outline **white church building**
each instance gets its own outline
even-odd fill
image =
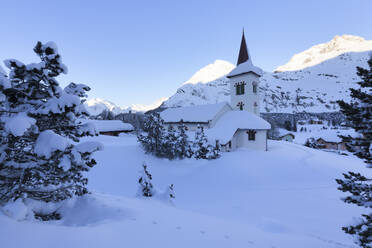
[[[267,150],[267,131],[272,127],[269,123],[260,117],[260,105],[258,89],[259,83],[259,79],[262,75],[262,71],[259,67],[254,66],[248,52],[245,39],[243,32],[237,65],[227,76],[230,80],[230,103],[225,102],[214,104],[203,105],[174,108],[169,108],[160,113],[162,119],[163,119],[166,126],[172,125],[176,126],[183,122],[189,131],[195,131],[198,125],[203,126],[209,142],[217,142],[226,148],[226,150],[233,150],[242,147],[259,150]]]

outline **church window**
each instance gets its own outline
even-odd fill
[[[246,133],[248,133],[248,140],[250,141],[254,141],[255,140],[255,136],[256,132],[255,130],[250,130]]]
[[[252,90],[253,88],[253,93],[256,94],[257,92],[257,83],[255,82],[253,82],[252,86],[253,86]]]
[[[235,84],[236,90],[236,95],[244,95],[245,91],[245,84],[247,83],[243,82],[239,82]]]

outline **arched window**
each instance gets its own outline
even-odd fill
[[[252,85],[252,89],[254,94],[257,94],[257,82],[253,82]]]

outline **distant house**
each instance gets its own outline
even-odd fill
[[[289,142],[293,142],[294,138],[295,140],[295,136],[292,132],[282,128],[278,128],[275,130],[277,134],[276,135],[275,139],[280,140],[286,141]]]
[[[323,121],[317,118],[313,118],[309,120],[309,124],[315,125],[319,124],[323,124]]]
[[[280,136],[279,139],[285,141],[289,142],[293,142],[294,138],[295,140],[295,135],[291,133],[287,133],[287,134]]]
[[[342,141],[341,137],[339,137],[340,135],[344,136],[348,136],[349,135],[355,138],[358,134],[353,130],[349,129],[347,130],[340,130],[336,132],[332,130],[323,134],[322,136],[314,137],[314,139],[317,145],[322,149],[334,150],[345,151],[346,147],[345,142]]]
[[[99,134],[104,135],[117,136],[121,133],[129,133],[134,131],[134,127],[130,124],[129,123],[125,123],[119,120],[87,120],[84,122],[88,122],[94,124],[95,127]]]
[[[317,140],[316,138],[316,142],[322,149],[335,150],[339,150],[343,151],[346,150],[346,147],[344,142],[340,141],[338,142],[326,140],[322,138],[318,138]]]

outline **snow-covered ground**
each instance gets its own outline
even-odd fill
[[[133,135],[124,135],[120,137],[101,136],[85,139],[102,141],[105,146],[105,150],[96,153],[98,165],[89,172],[89,187],[93,193],[62,207],[63,220],[49,223],[28,221],[18,222],[0,213],[0,243],[3,248],[24,247],[30,248],[37,247],[182,247],[288,247],[355,247],[349,237],[341,231],[341,226],[347,224],[364,210],[344,203],[339,198],[343,195],[338,190],[334,179],[341,177],[342,173],[350,170],[360,171],[371,178],[371,173],[358,159],[312,149],[291,143],[275,141],[269,141],[269,152],[264,152],[241,149],[235,152],[224,153],[221,159],[209,161],[189,159],[177,161],[156,158],[144,154]],[[174,204],[155,199],[136,199],[138,173],[144,160],[153,176],[153,183],[160,191],[173,182],[175,186],[176,198]]]

